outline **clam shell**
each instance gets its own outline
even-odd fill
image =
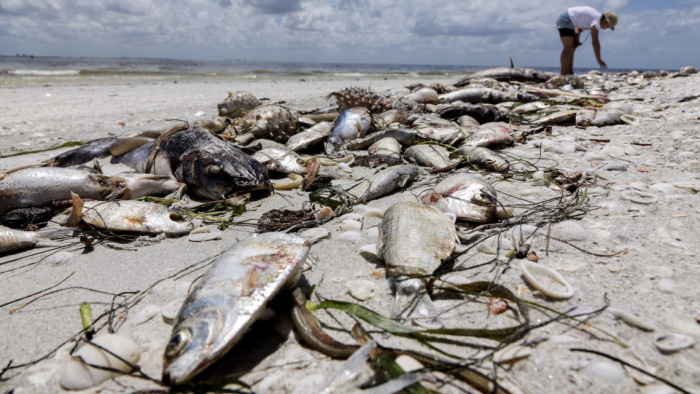
[[[683,349],[688,348],[694,345],[695,341],[692,337],[686,335],[670,332],[666,332],[668,333],[663,333],[655,337],[653,341],[655,346],[663,353],[672,353]]]
[[[575,292],[574,288],[569,283],[569,282],[556,271],[537,263],[527,260],[521,260],[520,263],[521,272],[529,284],[544,294],[552,298],[565,299],[572,297]],[[551,282],[558,282],[561,286],[553,287]],[[550,279],[549,284],[544,281],[545,278]],[[560,289],[563,285],[564,289]]]
[[[553,237],[559,239],[563,241],[569,241],[584,240],[588,238],[588,235],[586,231],[578,222],[571,220],[567,220],[555,224],[551,227],[550,234]]]

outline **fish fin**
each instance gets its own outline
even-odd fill
[[[514,65],[512,57],[509,56],[510,64],[510,68],[515,68]]]
[[[409,182],[411,178],[412,177],[408,174],[403,174],[405,175],[400,176],[398,180],[397,184],[399,187],[400,188],[404,188]]]
[[[71,192],[71,197],[73,205],[72,209],[66,221],[65,225],[69,227],[73,227],[77,226],[80,221],[81,221],[83,208],[83,202],[77,194]]]

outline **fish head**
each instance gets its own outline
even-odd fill
[[[204,150],[189,153],[182,157],[179,177],[187,186],[187,190],[196,196],[210,200],[219,200],[227,198],[243,193],[256,192],[262,196],[270,194],[272,189],[267,169],[258,161],[238,149],[231,151],[226,150],[209,152]]]
[[[170,386],[176,386],[187,382],[200,373],[215,361],[225,352],[221,337],[222,331],[230,320],[225,310],[209,306],[201,309],[192,307],[193,312],[183,319],[177,322],[164,352],[164,363],[162,379],[163,383]]]
[[[338,135],[332,135],[327,138],[325,145],[325,150],[326,154],[331,154],[334,152],[342,145],[343,141],[342,137]]]

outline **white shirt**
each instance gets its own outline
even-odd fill
[[[599,30],[601,30],[600,21],[602,14],[593,8],[586,6],[580,6],[578,7],[573,7],[568,9],[569,16],[573,23],[576,28],[583,30],[588,30],[595,26]]]

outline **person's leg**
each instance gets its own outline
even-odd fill
[[[563,49],[560,57],[561,71],[561,75],[566,75],[573,74],[573,63],[575,47],[574,46],[574,36],[560,36],[563,45]]]

